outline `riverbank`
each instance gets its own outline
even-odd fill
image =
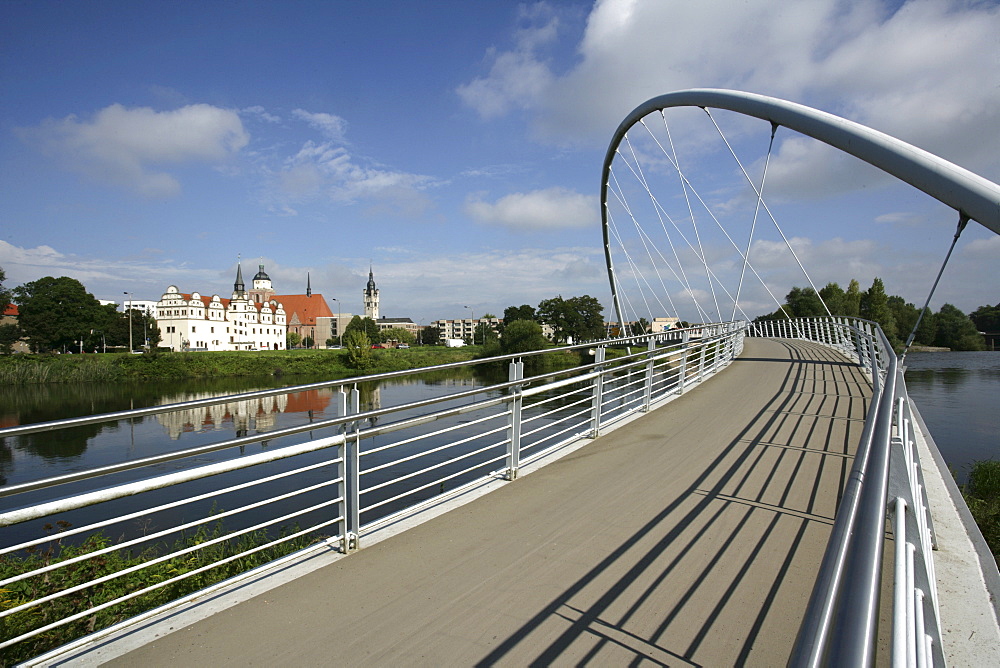
[[[364,375],[421,368],[442,364],[470,361],[482,354],[482,346],[451,348],[440,346],[420,346],[407,349],[372,349],[372,365],[362,371],[352,368],[348,363],[346,349],[304,349],[283,351],[205,352],[162,352],[138,355],[123,353],[64,355],[14,355],[0,358],[0,384],[19,386],[53,383],[105,383],[233,377],[294,376],[302,375],[317,376],[332,380]],[[579,354],[567,352],[555,359],[547,359],[551,368],[569,368],[579,363]]]
[[[348,366],[346,350],[307,349],[284,351],[158,353],[137,355],[121,353],[69,355],[16,355],[0,358],[0,384],[23,385],[45,383],[116,382],[134,381],[177,380],[214,377],[319,375],[332,379],[375,373],[404,370],[473,359],[478,347],[448,348],[440,346],[426,346],[400,350],[372,350],[374,365],[362,372]]]

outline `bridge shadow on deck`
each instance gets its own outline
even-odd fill
[[[485,497],[275,590],[164,638],[122,658],[122,664],[164,665],[193,660],[223,665],[278,661],[315,665],[337,655],[351,665],[463,665],[640,664],[663,665],[776,665],[788,660],[863,425],[870,389],[858,370],[828,349],[802,342],[748,339],[745,354],[721,375],[665,407],[608,434],[588,446]]]

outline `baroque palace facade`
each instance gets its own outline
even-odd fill
[[[196,292],[189,294],[181,293],[176,286],[170,285],[157,303],[155,316],[161,335],[161,345],[176,351],[195,350],[224,351],[247,350],[282,350],[286,348],[287,316],[283,304],[274,295],[270,279],[261,266],[250,291],[246,290],[239,265],[231,299],[225,299],[216,294],[208,297]]]

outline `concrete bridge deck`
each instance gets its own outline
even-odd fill
[[[118,665],[531,665],[785,665],[797,634],[861,429],[871,389],[858,370],[829,350],[808,342],[747,339],[744,354],[717,379],[699,386],[677,400],[488,495],[196,623],[183,626],[111,662]]]

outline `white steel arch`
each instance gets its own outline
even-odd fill
[[[850,154],[915,187],[959,212],[960,216],[976,221],[1000,235],[1000,185],[926,151],[888,135],[844,118],[803,105],[776,98],[746,92],[717,89],[688,89],[654,97],[635,108],[622,122],[614,133],[603,164],[601,180],[601,212],[604,247],[614,306],[618,320],[623,321],[612,260],[608,222],[607,202],[611,165],[621,142],[630,128],[651,112],[676,107],[690,107],[722,109],[767,121],[776,126],[783,126]]]

